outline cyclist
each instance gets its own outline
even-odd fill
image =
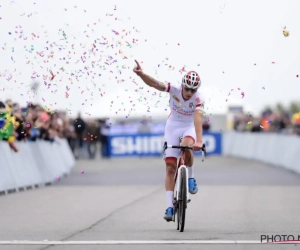
[[[164,91],[170,93],[170,100],[169,100],[171,111],[166,123],[164,138],[167,143],[173,145],[179,145],[179,139],[182,138],[181,146],[193,146],[193,150],[198,151],[202,149],[202,118],[204,111],[204,101],[202,95],[197,91],[201,85],[200,77],[197,72],[193,71],[186,73],[183,77],[181,86],[177,86],[169,83],[167,84],[156,80],[150,76],[144,73],[139,63],[136,61],[136,66],[133,70],[147,85],[160,91]],[[165,183],[167,203],[167,208],[164,217],[165,221],[171,221],[173,214],[173,193],[175,182],[174,177],[177,165],[177,159],[179,155],[179,150],[170,148],[166,150],[164,158],[166,165],[166,176]],[[194,159],[192,149],[186,152],[185,164],[187,165],[189,181],[188,179],[189,192],[192,194],[196,194],[198,190],[197,184],[194,175]]]

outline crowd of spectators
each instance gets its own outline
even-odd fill
[[[12,149],[17,152],[19,150],[15,144],[15,141],[29,141],[44,140],[54,142],[56,138],[76,138],[76,134],[71,125],[71,122],[64,112],[55,112],[48,110],[46,110],[39,105],[30,103],[26,107],[22,107],[17,103],[12,102],[12,100],[6,100],[5,103],[0,100],[0,108],[1,116],[0,128],[2,132],[2,140],[7,140]],[[5,128],[10,128],[8,132],[3,129]],[[3,135],[5,131],[5,135]]]
[[[288,134],[293,134],[300,135],[300,110],[297,112],[278,111],[274,111],[271,109],[265,109],[259,117],[255,117],[251,114],[241,113],[236,115],[234,119],[234,130],[242,132],[272,132]]]
[[[33,142],[40,140],[48,141],[52,143],[58,141],[57,138],[66,138],[75,157],[78,158],[81,151],[85,148],[87,151],[90,158],[95,158],[97,149],[97,145],[99,141],[102,142],[108,136],[102,135],[101,137],[101,124],[105,124],[103,120],[83,120],[79,113],[76,119],[72,119],[68,117],[66,112],[49,110],[45,109],[39,104],[28,103],[26,107],[22,107],[17,103],[11,100],[7,100],[4,102],[0,100],[0,140],[7,141],[10,147],[17,153],[18,149],[16,141]],[[102,155],[105,157],[107,154],[107,149],[103,149]]]

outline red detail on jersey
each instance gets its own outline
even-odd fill
[[[187,135],[189,136],[185,136],[184,138],[188,138],[192,139],[193,143],[195,143],[195,139],[191,136]]]
[[[171,91],[170,90],[170,86],[171,88],[170,83],[168,83],[167,88],[167,92]]]

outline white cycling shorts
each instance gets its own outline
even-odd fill
[[[180,138],[189,137],[191,137],[194,141],[195,143],[196,139],[196,135],[195,128],[193,123],[178,122],[170,120],[167,120],[166,127],[165,125],[164,141],[169,145],[180,145]],[[180,155],[180,149],[168,148],[167,148],[165,152],[164,159],[167,160],[171,158],[178,158]]]

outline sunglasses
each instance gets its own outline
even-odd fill
[[[194,93],[198,91],[196,89],[192,89],[185,87],[184,88],[186,92],[189,92]]]

